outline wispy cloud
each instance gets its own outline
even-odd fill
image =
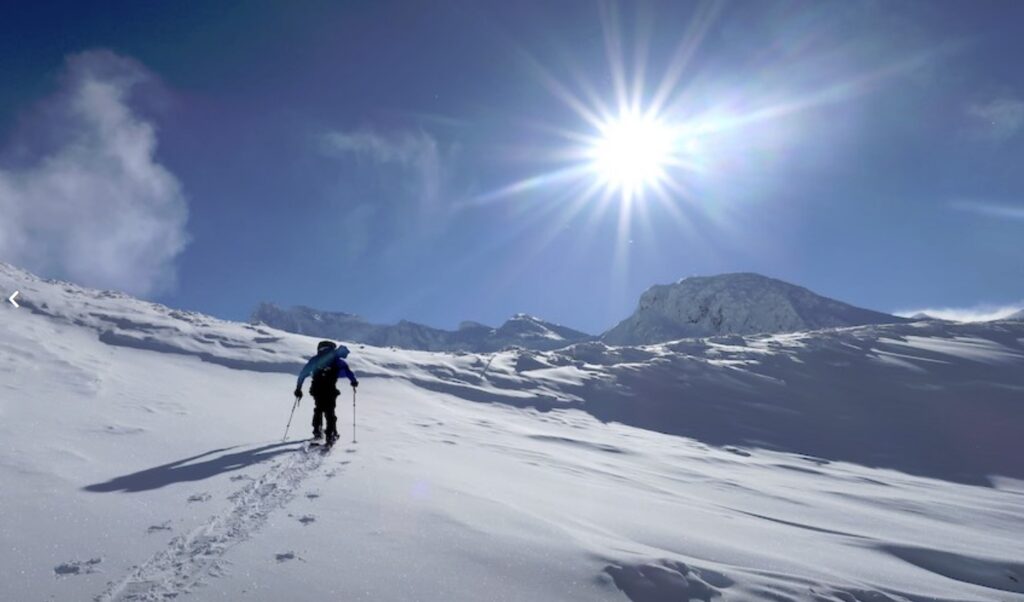
[[[186,245],[187,204],[178,179],[155,159],[157,139],[155,126],[134,111],[128,102],[136,88],[154,79],[140,63],[107,51],[90,51],[67,58],[60,91],[37,107],[39,111],[24,125],[26,139],[52,140],[51,146],[14,168],[0,169],[0,258],[43,274],[70,279],[85,285],[118,289],[143,296],[170,287],[175,281],[175,259]]]
[[[338,196],[347,206],[343,227],[349,255],[356,256],[369,250],[373,240],[376,253],[389,253],[396,258],[411,245],[415,245],[444,229],[451,207],[444,203],[455,147],[443,147],[435,137],[421,129],[381,132],[370,127],[349,131],[333,131],[322,135],[319,141],[323,152],[338,159],[344,174]]]
[[[366,159],[380,166],[401,168],[412,178],[411,185],[419,194],[422,199],[432,203],[438,199],[443,178],[442,161],[437,142],[432,136],[421,130],[384,134],[366,128],[349,132],[330,132],[324,136],[325,147],[332,153],[352,156],[358,159]]]
[[[1007,140],[1015,136],[1024,129],[1024,101],[1016,98],[1002,97],[983,102],[970,104],[967,108],[967,115],[971,119],[973,131],[980,136],[998,142]]]
[[[918,314],[923,313],[931,317],[959,322],[980,322],[1004,319],[1024,309],[1024,300],[1016,303],[1006,304],[978,304],[973,306],[957,308],[951,307],[932,307],[895,312],[896,315],[904,317],[912,317]]]
[[[1024,205],[1014,205],[971,200],[957,200],[949,202],[949,207],[956,210],[969,212],[992,218],[1020,220],[1024,220]]]

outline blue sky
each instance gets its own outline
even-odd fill
[[[5,10],[0,32],[0,259],[52,276],[129,292],[180,307],[243,320],[259,300],[343,310],[383,322],[406,318],[448,328],[467,318],[495,325],[520,310],[595,333],[627,316],[646,287],[690,276],[739,271],[761,272],[858,305],[889,311],[936,307],[1015,306],[1024,299],[1024,139],[1023,4],[1012,2],[726,2],[722,3],[438,2],[152,3],[27,3]],[[659,183],[629,194],[603,186],[587,157],[604,123],[618,118],[622,96],[683,136]]]

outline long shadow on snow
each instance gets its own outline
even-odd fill
[[[157,489],[175,483],[203,480],[224,473],[238,470],[265,461],[281,454],[296,451],[295,442],[282,442],[231,453],[224,453],[236,447],[221,448],[137,472],[117,477],[105,482],[85,486],[83,490],[93,492],[139,492]],[[209,459],[197,462],[201,457]]]

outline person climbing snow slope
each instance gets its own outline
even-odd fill
[[[342,375],[346,376],[354,390],[358,385],[358,381],[346,361],[349,351],[344,345],[339,345],[327,340],[320,342],[317,347],[317,354],[306,363],[299,375],[294,395],[300,400],[303,394],[302,387],[306,378],[312,376],[309,392],[314,399],[314,411],[312,424],[314,441],[319,441],[324,434],[329,445],[338,438],[336,409],[336,400],[340,393],[337,388],[337,380]],[[324,417],[326,420],[326,434],[322,429]]]

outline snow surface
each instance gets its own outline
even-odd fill
[[[611,344],[650,344],[682,338],[719,335],[789,332],[870,324],[900,323],[906,319],[856,307],[818,295],[804,288],[753,273],[738,273],[707,277],[691,277],[670,285],[655,285],[642,294],[636,312],[603,335],[602,340]]]
[[[0,529],[3,600],[638,600],[1024,600],[1024,481],[1021,404],[1024,399],[1024,325],[915,323],[804,333],[684,340],[645,347],[609,347],[592,341],[557,351],[447,354],[352,346],[351,364],[360,376],[357,443],[351,443],[351,397],[338,399],[343,439],[328,456],[302,451],[311,410],[308,398],[299,408],[288,443],[281,441],[296,370],[316,340],[259,326],[226,322],[109,293],[44,280],[0,264],[0,292],[21,290],[22,309],[0,309]]]

